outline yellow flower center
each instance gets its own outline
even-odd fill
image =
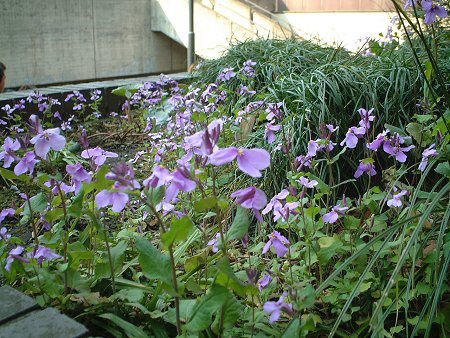
[[[243,149],[239,149],[238,151],[238,155],[241,156],[244,154],[244,150]]]

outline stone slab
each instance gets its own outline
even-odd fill
[[[18,317],[39,308],[39,307],[35,300],[23,294],[9,286],[4,286],[0,288],[0,325],[8,321]]]
[[[32,312],[22,317],[9,322],[1,326],[0,327],[0,338],[80,338],[85,336],[88,334],[88,330],[81,324],[60,313],[56,309],[48,308],[41,311]]]

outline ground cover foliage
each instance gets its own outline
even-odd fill
[[[0,218],[0,275],[3,281],[35,297],[41,305],[55,306],[88,326],[95,335],[120,337],[217,336],[295,337],[300,336],[445,336],[450,332],[448,290],[450,195],[448,69],[448,30],[435,20],[444,14],[439,6],[424,1],[410,3],[408,12],[398,5],[399,24],[410,27],[402,45],[397,38],[369,42],[370,51],[355,55],[339,49],[323,48],[306,41],[255,41],[234,46],[223,58],[202,64],[191,83],[178,83],[164,76],[157,82],[114,90],[125,101],[120,112],[100,112],[101,91],[85,96],[75,91],[66,97],[73,107],[73,115],[62,122],[58,101],[36,93],[12,106],[4,106],[1,182],[9,191]],[[38,105],[39,115],[26,116],[27,107]]]

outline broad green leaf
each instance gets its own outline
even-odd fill
[[[236,212],[233,222],[229,230],[228,231],[226,236],[228,241],[234,240],[237,239],[241,239],[247,234],[250,223],[250,221],[248,215],[248,211],[244,208],[238,206]]]
[[[222,306],[224,306],[228,299],[233,298],[232,294],[228,290],[228,289],[220,285],[214,284],[209,290],[205,296],[198,300],[195,306],[192,310],[189,322],[186,324],[185,328],[190,331],[201,331],[207,328],[211,325],[212,321],[212,315],[221,309]]]
[[[23,174],[19,176],[15,175],[15,174],[13,171],[0,167],[0,174],[4,179],[17,180],[27,182],[31,179],[27,175]]]
[[[286,330],[283,334],[282,337],[284,338],[299,337],[300,324],[300,320],[297,318],[291,322]]]
[[[186,216],[182,218],[173,220],[171,225],[170,230],[160,236],[165,247],[168,247],[176,242],[184,241],[188,236],[190,232],[193,227],[193,223],[189,217]]]
[[[111,91],[114,95],[120,96],[124,97],[129,98],[138,91],[142,84],[131,84],[133,85],[122,86],[115,89]]]
[[[449,177],[450,177],[450,167],[449,162],[445,162],[443,163],[439,163],[435,169],[436,172],[444,176]]]
[[[148,240],[143,237],[136,237],[136,247],[139,253],[139,262],[141,266],[143,272],[145,276],[149,278],[154,279],[160,280],[172,286],[171,264],[169,256],[160,252],[160,251],[151,244]]]
[[[35,213],[39,213],[44,211],[47,207],[48,202],[45,193],[42,192],[30,198],[30,202],[32,211]],[[27,216],[30,215],[30,211],[29,206],[27,202],[25,202],[24,205],[24,210],[23,214]]]
[[[217,198],[213,197],[206,197],[194,203],[194,210],[197,212],[204,212],[213,209],[217,204]]]

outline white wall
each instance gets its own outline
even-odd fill
[[[299,35],[306,38],[318,38],[323,42],[330,45],[342,43],[343,46],[350,50],[355,51],[359,49],[361,45],[361,41],[368,37],[378,37],[380,32],[385,34],[392,18],[395,13],[371,12],[330,12],[322,13],[285,13],[277,15],[290,23]]]

